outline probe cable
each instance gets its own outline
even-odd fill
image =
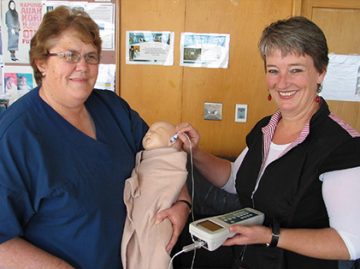
[[[201,241],[197,241],[191,236],[193,243],[185,246],[182,249],[182,250],[174,254],[169,263],[168,269],[171,269],[174,258],[183,253],[189,252],[190,251],[194,251],[194,252],[190,269],[192,269],[194,264],[196,253],[196,249],[198,249],[205,245],[205,242]],[[192,187],[191,194],[191,200],[193,205],[194,197],[194,178],[193,165],[192,144],[190,138],[184,132],[184,134],[187,139],[189,143],[190,151],[190,163],[191,183]],[[194,220],[194,214],[192,209],[191,211],[191,218],[193,222]]]

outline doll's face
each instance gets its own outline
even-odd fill
[[[167,147],[171,146],[170,139],[175,133],[176,131],[174,126],[166,122],[157,122],[153,124],[152,124],[142,140],[143,147],[147,150],[151,149]]]

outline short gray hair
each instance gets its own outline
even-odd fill
[[[288,19],[275,21],[264,29],[259,42],[259,48],[261,56],[265,64],[266,56],[272,53],[273,50],[278,49],[285,55],[293,53],[299,55],[309,55],[313,60],[315,68],[321,73],[326,70],[329,61],[328,54],[328,48],[325,36],[321,29],[313,22],[305,17],[297,16]]]

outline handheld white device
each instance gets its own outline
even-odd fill
[[[261,225],[264,220],[264,214],[261,212],[251,208],[245,208],[217,216],[205,218],[190,223],[189,227],[189,231],[193,236],[194,241],[198,240],[204,242],[203,247],[208,250],[212,251],[216,249],[222,245],[226,239],[234,236],[236,234],[229,232],[229,227],[234,224],[249,225]]]

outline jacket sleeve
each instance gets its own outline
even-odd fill
[[[360,166],[360,137],[356,137],[348,140],[344,143],[339,146],[333,151],[329,155],[327,159],[322,163],[319,169],[320,174],[327,172],[355,167]]]

